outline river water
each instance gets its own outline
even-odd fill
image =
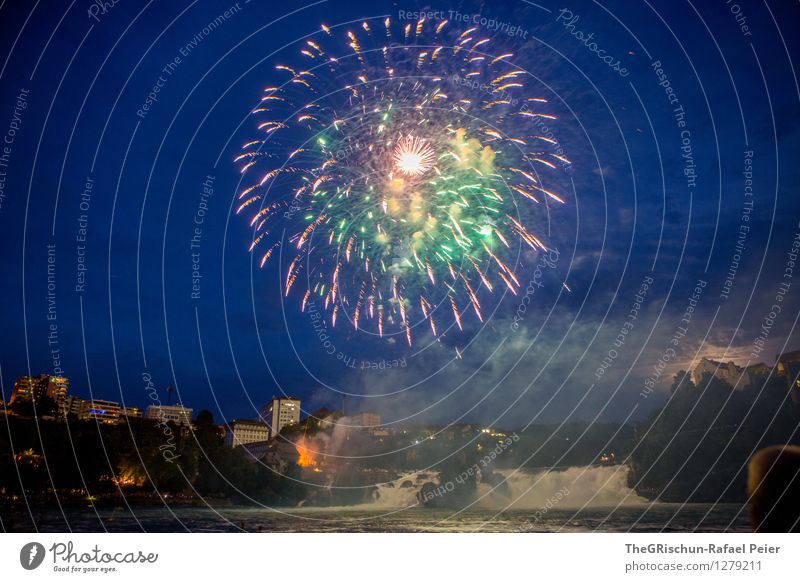
[[[205,505],[122,506],[113,509],[84,507],[0,511],[0,524],[5,531],[80,532],[238,532],[527,532],[598,531],[619,532],[702,531],[706,532],[749,531],[746,510],[739,504],[673,504],[648,502],[629,488],[629,468],[621,466],[570,467],[564,470],[525,471],[511,470],[494,472],[494,485],[479,481],[471,504],[463,510],[421,507],[416,496],[423,484],[433,482],[441,485],[434,501],[446,504],[453,483],[442,483],[438,473],[427,471],[409,472],[390,483],[383,483],[372,489],[372,501],[345,507],[309,507],[289,508],[213,506],[213,500]]]
[[[94,510],[90,508],[59,511],[33,512],[40,532],[364,532],[627,532],[692,532],[749,531],[746,514],[739,505],[671,504],[656,503],[621,507],[559,508],[546,511],[512,510],[503,511],[474,509],[460,512],[439,509],[433,510],[416,507],[407,509],[381,510],[360,507],[338,508],[307,508],[284,510],[256,508],[164,507]],[[32,531],[30,517],[21,514],[2,520],[6,531]]]

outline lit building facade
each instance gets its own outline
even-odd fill
[[[117,424],[120,420],[120,408],[119,403],[115,402],[95,399],[96,400],[82,400],[79,406],[78,420],[85,420],[94,421],[102,424]]]
[[[776,369],[778,373],[783,375],[787,380],[788,385],[791,390],[791,400],[796,404],[800,404],[800,351],[794,351],[782,354],[778,356],[776,364]]]
[[[269,429],[269,436],[273,438],[278,435],[283,428],[290,425],[299,423],[300,417],[300,400],[292,397],[283,397],[279,398],[274,398],[261,409],[261,417],[267,425]]]
[[[158,420],[164,422],[173,422],[179,425],[190,427],[193,410],[182,405],[151,405],[146,408],[145,418],[153,420]]]
[[[65,399],[64,408],[64,416],[78,420],[87,421],[94,421],[104,424],[116,424],[134,417],[142,418],[142,411],[137,407],[125,407],[116,402],[97,399],[91,400],[82,399],[76,396],[69,396]]]
[[[120,408],[120,418],[142,418],[143,415],[141,409],[137,407],[128,406],[124,406]]]
[[[43,374],[36,376],[22,376],[15,381],[14,388],[9,403],[11,405],[26,402],[35,402],[45,397],[49,398],[57,405],[59,417],[64,415],[68,388],[68,378],[61,376],[54,376]]]
[[[78,418],[80,414],[82,403],[83,405],[84,400],[76,396],[67,396],[65,401],[64,410],[64,417]]]
[[[228,426],[225,435],[225,445],[231,448],[256,442],[267,441],[269,438],[269,429],[266,423],[258,420],[234,420]]]
[[[800,386],[800,384],[797,384],[796,379],[800,373],[800,351],[794,351],[781,354],[777,357],[776,366],[777,372],[788,377],[791,384],[795,384]]]

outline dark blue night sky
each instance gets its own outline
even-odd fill
[[[504,426],[578,419],[637,420],[667,397],[672,375],[701,356],[746,363],[773,362],[777,353],[799,348],[800,269],[791,262],[800,228],[800,93],[794,67],[800,52],[797,38],[783,32],[800,18],[798,3],[739,1],[736,15],[727,2],[556,2],[412,3],[324,0],[314,3],[250,0],[177,2],[120,0],[116,5],[77,0],[73,3],[4,1],[0,6],[0,42],[7,59],[0,67],[0,180],[1,298],[0,375],[6,400],[17,376],[64,370],[74,394],[147,406],[145,373],[162,389],[171,384],[187,407],[210,409],[218,420],[252,416],[269,397],[283,393],[302,398],[304,412],[339,406],[346,393],[348,410],[377,409],[386,422],[455,422],[471,420]],[[392,338],[379,341],[338,325],[323,343],[295,297],[282,298],[279,260],[260,271],[247,250],[253,232],[233,210],[240,176],[232,160],[255,129],[249,114],[264,87],[276,81],[275,63],[296,60],[298,43],[321,27],[423,9],[483,18],[510,25],[487,34],[532,74],[558,114],[558,137],[573,163],[564,176],[568,202],[542,220],[559,260],[544,269],[534,300],[513,326],[520,298],[505,297],[485,326],[436,342],[419,341],[411,348]],[[521,279],[530,280],[539,257],[522,257]],[[199,297],[192,298],[193,263],[200,274]],[[197,249],[189,244],[201,218]],[[228,11],[210,34],[202,30]],[[142,109],[155,86],[158,98]],[[650,377],[656,389],[642,395]],[[525,34],[508,35],[511,25]],[[644,280],[650,287],[637,299]]]

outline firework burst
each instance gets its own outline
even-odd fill
[[[521,246],[544,252],[545,243],[525,225],[530,206],[564,201],[545,185],[541,172],[557,170],[557,163],[568,164],[553,140],[537,134],[543,118],[550,119],[544,99],[528,96],[523,83],[527,73],[511,64],[512,54],[491,55],[490,38],[482,38],[479,28],[449,32],[447,22],[424,21],[395,28],[389,18],[382,22],[364,21],[359,28],[339,33],[325,26],[301,46],[302,66],[276,65],[283,82],[267,88],[254,112],[259,135],[246,143],[237,159],[245,186],[238,194],[237,213],[249,212],[254,235],[250,247],[262,267],[282,244],[289,260],[282,287],[287,298],[297,286],[302,310],[311,300],[323,304],[333,326],[343,313],[357,330],[368,325],[382,336],[390,331],[403,333],[410,345],[414,325],[426,322],[437,337],[453,325],[461,329],[468,310],[483,322],[481,299],[499,288],[515,294],[521,289],[514,262]]]
[[[409,176],[420,176],[431,170],[434,166],[435,160],[435,150],[425,140],[417,138],[413,136],[408,136],[398,140],[394,150],[393,158],[395,163],[396,170],[402,174]]]

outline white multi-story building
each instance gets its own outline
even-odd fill
[[[191,426],[191,421],[193,409],[184,407],[183,405],[148,405],[144,418],[166,422],[174,422],[178,425]]]
[[[269,428],[271,438],[277,436],[284,427],[293,424],[299,423],[300,417],[300,400],[292,397],[275,397],[263,407],[260,413],[261,417]]]
[[[227,426],[225,434],[225,444],[231,448],[256,442],[267,441],[269,438],[269,429],[265,422],[258,420],[234,420]]]

